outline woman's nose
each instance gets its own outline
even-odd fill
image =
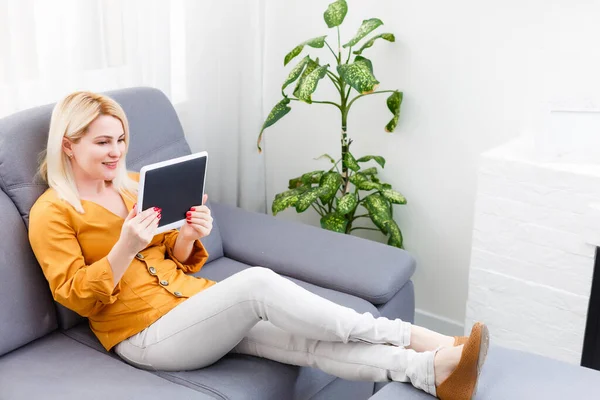
[[[121,153],[121,152],[118,146],[113,146],[111,149],[110,153],[109,151],[109,156],[114,157],[120,157]]]

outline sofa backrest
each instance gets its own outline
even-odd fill
[[[28,225],[29,211],[37,199],[48,187],[35,176],[38,165],[38,157],[46,145],[51,114],[54,103],[19,112],[0,120],[0,187],[10,198],[18,210],[26,226]],[[190,154],[190,149],[184,135],[183,130],[175,110],[167,97],[160,90],[144,87],[138,87],[105,92],[121,105],[127,116],[130,128],[130,144],[127,156],[127,170],[139,171],[144,165],[184,155]],[[223,256],[223,249],[216,220],[211,235],[203,241],[210,255],[210,261]],[[81,317],[57,303],[59,327],[67,329],[83,321]],[[21,251],[30,251],[29,244],[24,242]],[[5,294],[0,291],[0,302],[5,302]],[[41,270],[35,262],[34,267]],[[10,231],[11,227],[4,227]]]
[[[4,192],[0,191],[0,225],[1,229],[0,252],[0,315],[0,356],[12,350],[43,336],[57,328],[57,318],[47,282],[30,248],[25,225],[15,206]]]

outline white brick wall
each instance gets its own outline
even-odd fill
[[[468,332],[475,321],[482,320],[489,325],[493,341],[501,345],[528,351],[575,364],[580,363],[596,248],[600,240],[600,166],[562,165],[536,162],[526,142],[520,140],[490,151],[482,156],[476,201],[465,330]]]

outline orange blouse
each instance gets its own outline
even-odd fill
[[[123,340],[143,330],[176,306],[195,294],[217,283],[203,278],[198,278],[185,274],[199,272],[209,255],[199,240],[195,242],[190,258],[183,264],[174,257],[173,251],[178,231],[172,230],[156,235],[148,246],[136,255],[118,284],[114,288],[112,269],[106,257],[119,238],[124,219],[96,203],[82,199],[85,214],[80,214],[69,204],[59,198],[53,189],[48,189],[36,202],[30,212],[29,237],[32,248],[48,282],[54,299],[66,307],[89,319],[90,327],[107,351]],[[122,196],[129,212],[134,203]]]

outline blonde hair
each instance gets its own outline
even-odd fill
[[[116,190],[133,201],[137,191],[137,182],[129,177],[126,168],[125,158],[129,145],[129,127],[125,113],[120,105],[110,97],[103,95],[85,91],[79,91],[70,94],[56,104],[52,113],[46,150],[42,154],[38,174],[51,188],[55,190],[59,197],[70,204],[80,213],[84,213],[79,193],[75,182],[70,160],[63,150],[63,138],[67,138],[74,143],[78,143],[83,136],[87,133],[89,125],[100,115],[106,115],[114,117],[120,120],[124,131],[126,148],[118,167],[116,176],[112,182]]]

